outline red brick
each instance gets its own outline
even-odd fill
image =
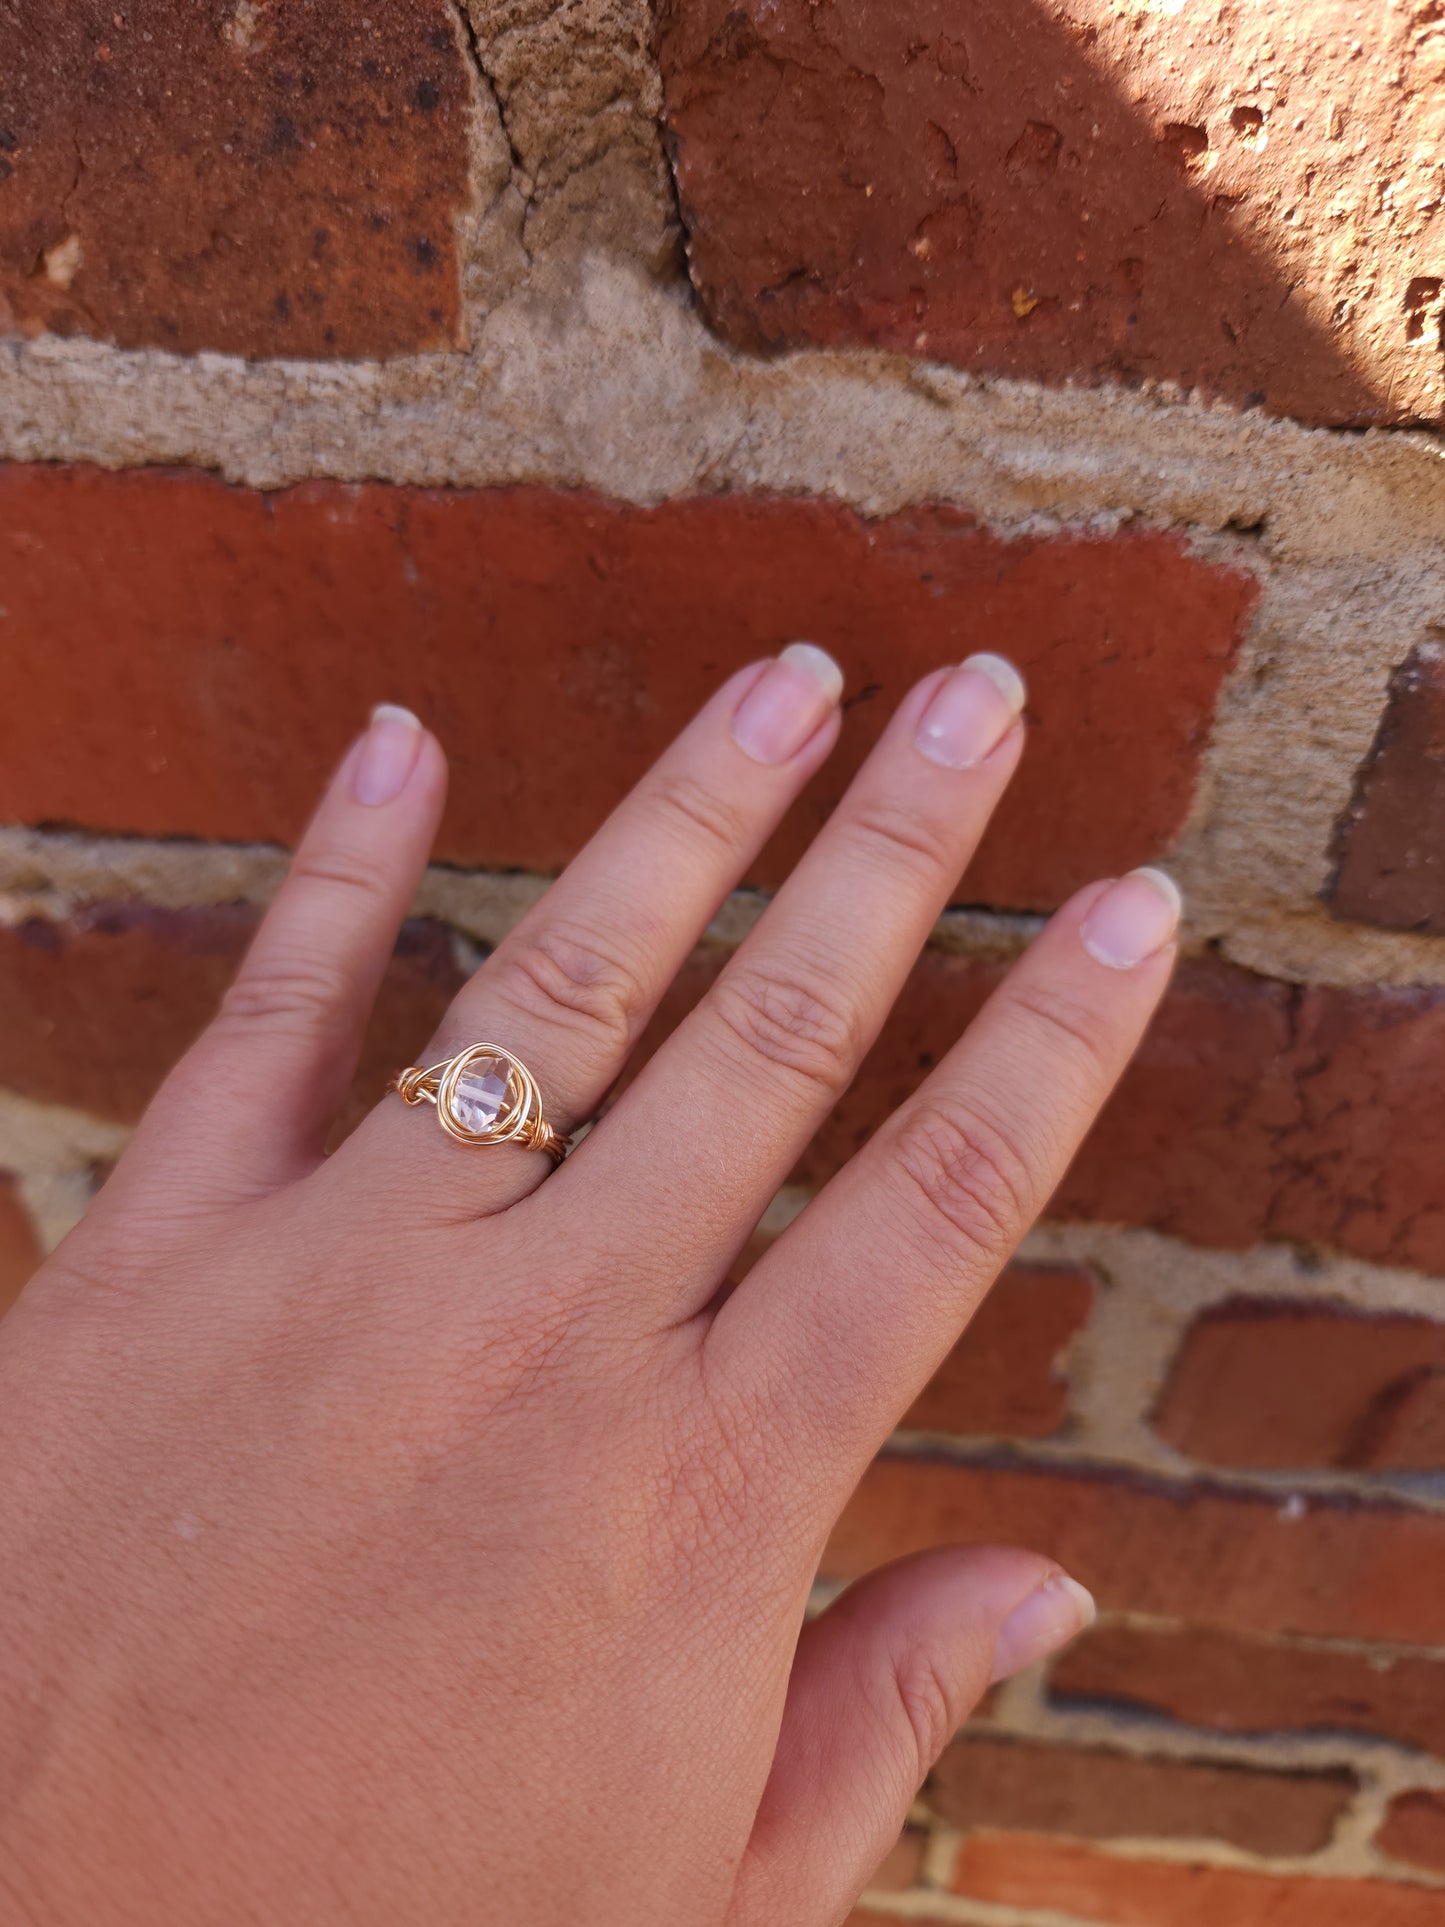
[[[998,1829],[1091,1838],[1166,1838],[1222,1841],[1258,1855],[1303,1856],[1325,1847],[1357,1788],[1347,1772],[1279,1773],[1205,1762],[1135,1756],[1099,1748],[1039,1744],[1008,1738],[963,1736],[946,1749],[925,1789],[924,1800],[942,1819],[963,1830]]]
[[[1250,1870],[1116,1856],[1063,1841],[995,1833],[965,1841],[956,1872],[953,1890],[968,1897],[1001,1905],[1049,1910],[1098,1927],[1440,1927],[1445,1899],[1437,1889],[1374,1880],[1275,1876]]]
[[[169,912],[131,907],[97,906],[68,924],[31,923],[0,932],[0,1005],[26,1018],[0,1028],[0,1086],[123,1122],[137,1117],[165,1073],[207,1022],[232,976],[255,924],[254,913],[235,907]],[[405,928],[379,1002],[356,1081],[352,1115],[377,1100],[391,1072],[425,1041],[461,981],[445,931],[418,922]]]
[[[1298,989],[1211,960],[1184,964],[1143,1048],[1049,1207],[1051,1215],[1152,1226],[1201,1244],[1239,1248],[1270,1238],[1323,1243],[1372,1260],[1445,1273],[1445,1207],[1439,1187],[1438,1092],[1445,1077],[1445,990],[1378,986]],[[1003,972],[935,951],[925,955],[859,1078],[824,1127],[804,1161],[803,1175],[817,1181],[839,1166],[949,1048]]]
[[[860,1907],[851,1912],[843,1927],[949,1927],[949,1923],[932,1918],[922,1918],[911,1913],[905,1916],[889,1912],[880,1912],[872,1908]]]
[[[1399,1861],[1435,1874],[1445,1874],[1445,1794],[1421,1790],[1401,1795],[1390,1804],[1384,1821],[1376,1836],[1376,1843],[1382,1851]]]
[[[1009,1266],[977,1311],[965,1333],[901,1423],[907,1428],[947,1433],[1047,1437],[1060,1430],[1068,1413],[1068,1385],[1056,1368],[1064,1347],[1089,1316],[1095,1288],[1085,1272],[1065,1267],[1017,1264]]]
[[[904,1831],[868,1884],[870,1892],[901,1892],[915,1887],[921,1876],[927,1837],[920,1829],[910,1827]]]
[[[256,6],[221,0],[75,0],[58,7],[0,0],[0,331],[93,335],[131,348],[214,349],[243,355],[357,356],[459,346],[462,331],[455,219],[469,202],[468,135],[472,77],[449,0],[369,0],[365,19],[314,0],[274,0]]]
[[[1069,1648],[1053,1663],[1049,1691],[1062,1702],[1116,1702],[1173,1718],[1186,1724],[1232,1733],[1288,1731],[1348,1732],[1374,1735],[1429,1752],[1445,1751],[1445,1656],[1334,1649],[1299,1645],[1190,1626],[1174,1632],[1103,1623]],[[1346,1521],[1341,1526],[1343,1559],[1351,1558]]]
[[[1183,1453],[1211,1465],[1269,1468],[1324,1466],[1345,1469],[1430,1471],[1445,1468],[1445,1324],[1404,1316],[1365,1316],[1297,1304],[1239,1299],[1209,1310],[1191,1327],[1173,1367],[1154,1422],[1163,1439]]]
[[[1392,1504],[1297,1499],[1289,1512],[1264,1495],[1196,1484],[1170,1484],[1124,1475],[957,1463],[910,1455],[889,1455],[872,1465],[837,1524],[821,1568],[825,1579],[849,1579],[904,1554],[942,1544],[1007,1542],[1028,1546],[1052,1556],[1094,1592],[1104,1612],[1133,1612],[1230,1631],[1431,1644],[1440,1637],[1439,1580],[1445,1563],[1445,1516]]]
[[[193,474],[0,467],[0,571],[5,583],[6,676],[21,699],[0,707],[0,817],[148,833],[290,840],[369,702],[408,701],[442,733],[456,769],[441,855],[461,863],[559,868],[727,672],[801,634],[837,651],[856,699],[841,752],[756,872],[775,884],[819,824],[913,679],[987,642],[1034,672],[1031,754],[964,891],[968,900],[1046,907],[1092,876],[1120,869],[1166,849],[1187,814],[1216,696],[1254,597],[1253,580],[1203,563],[1177,537],[1146,531],[1001,539],[953,509],[922,506],[874,523],[825,501],[721,496],[636,508],[586,495],[526,489],[466,493],[320,483],[266,496]]]
[[[31,1218],[20,1197],[16,1180],[10,1174],[0,1173],[0,1314],[12,1303],[40,1262],[42,1255]]]
[[[1370,18],[1362,40],[1336,9],[1314,10],[1285,37],[1269,9],[1202,15],[1175,8],[1121,9],[1104,0],[1039,0],[1025,11],[968,0],[898,0],[891,6],[845,7],[808,0],[659,0],[659,53],[692,275],[711,322],[745,347],[877,344],[991,373],[1059,381],[1174,381],[1224,399],[1323,422],[1433,420],[1445,401],[1440,263],[1445,224],[1430,170],[1440,137],[1445,45],[1434,6]],[[1380,179],[1395,184],[1388,212],[1378,202]],[[1357,271],[1361,249],[1373,263],[1369,284]]]
[[[1263,1237],[1308,1238],[1373,1257],[1445,1272],[1445,1219],[1432,1152],[1435,1093],[1445,1072],[1445,992],[1391,989],[1296,991],[1212,962],[1186,965],[1146,1045],[1050,1207],[1055,1215],[1154,1225],[1204,1243],[1243,1245]],[[0,1035],[0,1080],[36,1096],[130,1118],[219,997],[250,927],[248,913],[224,910],[179,916],[101,907],[69,924],[0,932],[0,991],[27,1019]],[[999,976],[998,970],[930,951],[858,1081],[803,1159],[798,1175],[815,1180],[828,1176],[947,1049]],[[431,930],[399,965],[408,1049],[428,1028],[455,977],[445,939]],[[643,1045],[651,1049],[708,983],[718,960],[708,952],[686,970]]]
[[[1379,733],[1357,777],[1353,800],[1337,831],[1335,852],[1337,868],[1325,898],[1338,918],[1434,934],[1445,934],[1445,647],[1436,642],[1415,649],[1394,676]]]

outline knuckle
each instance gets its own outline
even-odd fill
[[[387,902],[390,896],[388,879],[375,862],[358,851],[336,848],[313,851],[303,851],[294,859],[290,874],[291,881],[333,889],[374,902]]]
[[[959,858],[953,844],[956,832],[883,798],[875,798],[851,811],[842,827],[857,852],[878,857],[890,871],[902,865],[925,872],[930,878],[940,871],[956,874]]]
[[[954,1245],[960,1242],[999,1258],[1016,1243],[1030,1221],[1032,1188],[1027,1160],[1008,1135],[970,1109],[936,1100],[923,1104],[902,1130],[894,1150],[893,1168],[922,1214],[926,1230]]]
[[[692,776],[681,772],[666,772],[655,777],[654,805],[662,816],[683,828],[691,839],[698,831],[730,857],[752,840],[751,818],[742,802],[729,799]]]
[[[712,992],[714,1014],[744,1051],[836,1097],[849,1084],[863,1044],[855,1016],[841,999],[819,989],[804,970],[790,971],[738,960],[725,971]]]
[[[1108,1062],[1107,1035],[1099,1014],[1083,1003],[1056,989],[1021,983],[1011,987],[1007,994],[1014,1010],[1032,1024],[1051,1048],[1060,1049],[1083,1060],[1088,1069],[1111,1081],[1115,1073]]]
[[[506,954],[506,970],[499,987],[510,1003],[530,1017],[575,1028],[580,1021],[601,1032],[606,1042],[618,1049],[628,1048],[650,1003],[638,976],[589,933],[559,925],[538,931]]]
[[[907,1723],[906,1728],[915,1756],[909,1763],[916,1784],[921,1784],[961,1724],[965,1713],[956,1688],[944,1674],[935,1655],[919,1642],[910,1642],[893,1658],[893,1690]]]
[[[259,1028],[282,1033],[312,1031],[317,1024],[350,1009],[351,990],[344,973],[330,958],[322,955],[308,958],[269,961],[243,969],[224,994],[214,1027],[223,1030],[233,1027],[250,1030]]]

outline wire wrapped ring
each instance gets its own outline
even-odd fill
[[[556,1168],[566,1155],[569,1142],[544,1121],[539,1086],[515,1054],[491,1042],[469,1045],[447,1061],[427,1069],[410,1067],[395,1074],[389,1086],[409,1105],[434,1104],[441,1127],[452,1139],[467,1145],[518,1144],[547,1153]]]

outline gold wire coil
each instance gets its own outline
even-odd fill
[[[397,1073],[388,1085],[409,1105],[434,1104],[441,1127],[454,1140],[469,1145],[519,1144],[545,1152],[558,1166],[566,1155],[568,1142],[543,1119],[540,1091],[535,1079],[513,1052],[494,1043],[481,1042],[467,1047],[444,1062],[429,1068],[410,1067]],[[494,1059],[507,1067],[506,1085],[493,1122],[479,1130],[467,1125],[458,1111],[458,1087],[469,1066],[482,1059]]]

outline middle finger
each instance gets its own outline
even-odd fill
[[[667,1321],[684,1318],[705,1303],[807,1142],[857,1072],[1020,760],[1025,690],[1017,671],[999,656],[982,655],[926,679],[909,694],[822,833],[715,984],[560,1174],[564,1189],[595,1209],[595,1221],[648,1225],[660,1275],[635,1290],[656,1289],[656,1311]]]

